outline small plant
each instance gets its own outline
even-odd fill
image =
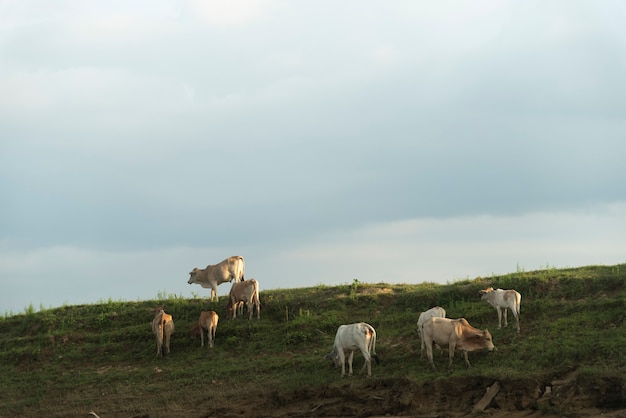
[[[24,310],[26,315],[33,315],[35,312],[34,308],[32,303],[30,303]]]
[[[352,299],[355,299],[358,291],[359,282],[357,278],[353,279],[352,285],[350,287],[349,297]]]

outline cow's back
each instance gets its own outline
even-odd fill
[[[373,328],[367,324],[363,323],[356,323],[354,324],[342,325],[338,327],[335,340],[335,345],[339,348],[346,350],[356,350],[364,341],[368,341],[374,334]]]
[[[232,265],[231,257],[217,264],[213,265],[209,265],[203,270],[203,274],[202,278],[204,282],[210,283],[214,283],[215,285],[219,285],[224,283],[230,281],[231,275],[231,263]]]
[[[229,271],[229,275],[236,281],[244,281],[245,263],[243,256],[232,256],[227,259],[228,263]]]
[[[246,281],[237,282],[233,283],[230,291],[230,295],[234,302],[242,301],[246,302],[250,301],[254,299],[256,293],[258,293],[258,282],[254,279],[250,279]]]
[[[458,339],[457,332],[459,325],[459,320],[439,317],[429,317],[424,323],[422,327],[422,331],[424,335],[424,339],[428,345],[428,343],[433,342],[440,346],[448,346],[451,341],[455,341]]]
[[[419,315],[417,323],[418,327],[422,326],[426,320],[432,317],[445,317],[446,315],[446,310],[441,307],[437,306],[430,309],[421,313]]]

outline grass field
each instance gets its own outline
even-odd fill
[[[266,290],[261,293],[261,320],[225,319],[225,296],[213,304],[204,299],[184,299],[162,294],[160,300],[137,302],[108,302],[43,310],[0,318],[0,416],[84,416],[93,409],[103,418],[115,416],[289,416],[306,407],[309,415],[349,414],[348,401],[342,405],[326,402],[338,387],[370,405],[355,414],[420,413],[415,400],[385,399],[382,390],[403,390],[400,386],[425,388],[427,383],[443,389],[454,382],[529,381],[545,382],[568,371],[576,369],[578,381],[618,381],[619,387],[608,401],[624,403],[624,377],[626,373],[626,264],[516,272],[506,275],[463,280],[448,284],[366,284],[358,282],[337,286]],[[469,353],[473,368],[466,368],[461,355],[456,355],[453,370],[447,371],[447,356],[434,358],[439,370],[431,371],[425,359],[421,359],[415,324],[420,312],[436,305],[446,308],[449,318],[464,317],[476,328],[489,328],[498,351]],[[371,323],[378,332],[376,350],[381,359],[370,380],[360,376],[340,379],[340,372],[322,357],[331,350],[337,326],[360,321]],[[516,333],[510,321],[509,327],[498,330],[496,310],[480,299],[479,290],[489,286],[516,289],[522,294],[521,333]],[[152,309],[161,304],[176,322],[169,356],[157,359],[155,340],[151,330]],[[200,348],[200,339],[192,340],[188,332],[202,310],[215,310],[220,316],[214,349]],[[255,405],[237,406],[246,393],[254,393]],[[361,368],[362,356],[355,354],[355,372]]]

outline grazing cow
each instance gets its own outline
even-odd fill
[[[519,317],[521,305],[521,294],[514,290],[493,289],[492,286],[478,292],[482,295],[481,299],[485,300],[497,310],[499,323],[498,329],[501,329],[501,324],[503,313],[504,315],[504,319],[505,327],[508,326],[507,317],[507,309],[511,309],[516,321],[516,328],[519,333],[520,330]]]
[[[449,368],[451,368],[453,361],[455,349],[462,350],[467,367],[471,367],[467,353],[470,351],[485,349],[492,351],[494,348],[491,335],[488,330],[480,330],[473,327],[463,318],[454,319],[435,317],[431,317],[424,322],[423,327],[423,336],[427,351],[428,360],[433,370],[435,370],[432,351],[433,343],[443,347],[448,347],[449,351]]]
[[[353,324],[339,326],[336,335],[332,352],[325,355],[324,359],[329,359],[334,361],[336,367],[341,366],[341,377],[345,376],[345,354],[349,352],[348,358],[349,370],[349,376],[353,375],[353,354],[359,348],[365,360],[361,373],[367,366],[367,376],[371,376],[371,358],[373,357],[379,365],[379,359],[376,353],[375,347],[376,341],[376,331],[371,325],[362,322]]]
[[[254,308],[256,305],[257,319],[260,319],[260,304],[258,286],[258,282],[254,279],[233,283],[229,295],[228,301],[226,306],[227,316],[235,319],[237,314],[238,308],[242,306],[239,302],[246,302],[249,313],[249,321],[252,317]]]
[[[152,322],[152,329],[156,337],[157,349],[156,354],[158,357],[162,357],[164,349],[166,354],[170,354],[170,337],[174,330],[174,324],[172,316],[164,312],[163,307],[156,308],[156,314]]]
[[[421,355],[422,359],[425,346],[424,341],[422,328],[425,321],[432,317],[438,317],[445,318],[446,312],[444,308],[438,306],[430,309],[424,312],[420,313],[417,323],[418,335],[421,341]]]
[[[201,347],[204,347],[204,330],[206,330],[208,335],[208,348],[213,348],[214,344],[215,336],[219,318],[218,314],[214,311],[203,311],[200,315],[198,322],[192,327],[191,333],[192,339],[200,333],[201,339]]]
[[[244,258],[241,256],[232,256],[215,265],[209,265],[204,269],[194,268],[190,273],[188,284],[198,283],[204,288],[211,288],[211,301],[218,298],[218,285],[227,282],[234,280],[236,282],[244,280]]]

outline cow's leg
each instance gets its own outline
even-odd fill
[[[454,353],[456,344],[455,342],[451,341],[449,344],[449,368],[451,368],[453,364]]]
[[[167,333],[166,332],[165,341],[166,354],[169,354],[170,352],[170,335]]]
[[[508,327],[508,323],[507,318],[508,314],[508,310],[505,306],[504,308],[501,308],[503,312],[504,318],[505,327]]]
[[[233,307],[232,317],[233,321],[236,317],[238,306],[238,302],[234,300],[236,299],[234,298],[235,297],[231,298],[231,302],[230,302],[232,307]]]
[[[260,319],[260,301],[257,297],[256,303],[257,315],[257,319]]]
[[[204,329],[201,325],[200,327],[201,344],[201,347],[204,347]]]
[[[502,329],[501,328],[502,313],[500,307],[497,307],[498,319],[499,324],[498,329]]]
[[[350,376],[354,375],[353,374],[353,359],[354,351],[350,351],[350,352],[348,356],[349,375]]]
[[[343,351],[343,349],[339,349],[336,355],[341,363],[341,377],[344,377],[345,373],[345,355]]]
[[[157,348],[156,355],[157,357],[162,356],[163,342],[163,331],[161,327],[161,325],[159,325],[157,329],[157,333],[156,340]]]
[[[434,342],[432,341],[425,341],[425,344],[427,353],[427,357],[433,371],[436,370],[433,359],[433,354],[432,349]]]
[[[371,356],[367,351],[362,349],[361,351],[365,361],[362,368],[360,372],[362,375],[363,371],[367,368],[367,377],[371,376]]]
[[[469,367],[467,368],[471,368],[471,365],[468,358],[468,352],[464,350],[463,352],[466,365]]]
[[[247,303],[247,307],[249,311],[249,321],[251,320],[253,313],[253,305],[252,301],[248,301]]]
[[[516,324],[516,328],[519,333],[520,330],[519,315],[515,309],[512,311],[515,318]]]

